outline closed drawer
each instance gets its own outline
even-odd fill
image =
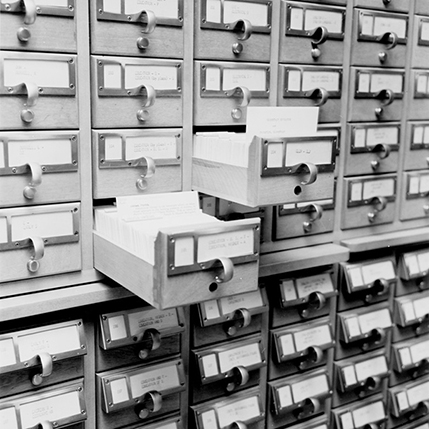
[[[405,75],[404,70],[398,69],[355,68],[351,66],[350,74],[348,121],[398,121],[402,118],[403,106],[402,100],[404,95]]]
[[[183,308],[174,308],[167,310],[158,310],[148,306],[140,308],[119,311],[100,315],[98,346],[96,350],[96,371],[103,371],[117,367],[151,361],[169,356],[181,354],[183,337],[185,330]]]
[[[426,120],[428,116],[426,112],[429,110],[429,70],[421,70],[413,69],[410,74],[411,84],[409,94],[410,99],[408,111],[407,118],[413,120]]]
[[[429,249],[423,248],[400,254],[398,262],[398,271],[400,279],[396,290],[395,297],[429,289]]]
[[[261,429],[265,427],[265,396],[264,392],[256,388],[251,388],[236,394],[196,405],[190,407],[190,419],[192,422],[191,427],[195,427],[198,429],[208,429],[214,427],[218,427],[222,429],[233,427],[244,424],[249,429]]]
[[[429,122],[408,122],[407,127],[405,141],[406,148],[404,156],[405,157],[404,166],[405,170],[429,169]]]
[[[318,4],[316,2],[308,4],[302,2],[286,1],[283,0],[281,4],[281,17],[280,48],[279,61],[285,63],[293,63],[339,65],[343,63],[343,55],[344,49],[343,44],[345,29],[345,8]]]
[[[335,304],[335,298],[338,292],[333,268],[325,267],[291,273],[286,276],[282,276],[278,281],[270,281],[267,286],[270,298],[271,318],[271,324],[274,328],[288,324],[305,321],[330,314],[333,304]]]
[[[92,54],[123,55],[160,58],[183,58],[183,31],[184,13],[183,8],[184,0],[168,0],[161,3],[146,2],[141,4],[133,2],[125,2],[122,6],[120,1],[110,2],[103,0],[98,0],[90,3],[91,31],[91,50]]]
[[[256,334],[243,339],[228,342],[191,351],[190,373],[194,374],[191,389],[191,402],[194,404],[248,388],[257,385],[262,386],[265,382],[266,352],[267,344],[260,334]]]
[[[420,16],[416,15],[413,17],[414,21],[413,41],[412,52],[411,67],[416,68],[429,69],[429,16]],[[428,9],[428,15],[429,13],[429,7]]]
[[[278,97],[277,102],[279,106],[319,106],[319,122],[339,122],[341,117],[342,72],[342,68],[338,67],[322,66],[301,66],[281,64],[279,66]]]
[[[375,394],[384,392],[389,375],[389,363],[385,355],[384,351],[378,351],[366,355],[340,361],[334,362],[333,377],[334,378],[333,399],[332,406],[335,408],[350,402],[359,401],[367,397]]]
[[[43,276],[81,270],[80,216],[80,203],[75,203],[6,209],[0,210],[0,264],[2,268],[0,272],[0,282],[28,279]]]
[[[354,14],[352,34],[351,65],[357,65],[375,67],[400,67],[404,68],[406,63],[406,45],[408,42],[408,16],[395,13],[389,13],[360,9],[354,9]]]
[[[341,284],[339,288],[341,292],[338,301],[338,312],[352,308],[359,307],[383,301],[387,301],[393,295],[397,282],[397,277],[395,267],[395,261],[393,257],[388,258],[367,260],[357,263],[341,263]]]
[[[2,23],[0,31],[0,43],[2,49],[15,50],[22,50],[52,52],[76,52],[76,37],[75,4],[75,0],[70,0],[66,2],[44,1],[36,1],[25,4],[20,2],[2,3],[0,7],[1,19]],[[60,32],[57,30],[61,28]]]
[[[216,343],[267,330],[268,310],[268,306],[265,288],[260,287],[257,291],[234,295],[216,300],[210,300],[194,305],[191,310],[192,330],[192,343],[194,347],[199,347],[212,343]]]
[[[429,335],[424,335],[424,336],[407,340],[392,344],[391,349],[391,366],[392,370],[389,382],[390,387],[398,384],[411,381],[421,377],[427,376],[429,372]]]
[[[375,304],[368,308],[361,308],[340,313],[337,316],[337,327],[336,331],[337,339],[337,345],[335,353],[335,359],[338,360],[358,354],[384,347],[389,341],[391,330],[393,325],[388,304],[383,303]]]
[[[403,173],[403,191],[400,205],[401,209],[400,220],[420,219],[424,218],[429,219],[429,170],[417,171]]]
[[[4,130],[41,129],[69,129],[78,128],[78,111],[76,89],[76,55],[70,55],[10,52],[3,51],[0,55],[0,99],[3,106],[0,122],[0,129]]]
[[[347,153],[345,164],[345,175],[355,175],[396,172],[399,167],[400,125],[399,123],[381,125],[377,124],[368,123],[364,124],[347,124],[347,133],[348,137],[346,140],[345,149]]]
[[[110,198],[118,196],[180,191],[182,179],[181,169],[182,147],[182,129],[169,129],[167,130],[103,130],[93,131],[93,188],[95,198]]]
[[[57,131],[48,133],[44,132],[20,133],[0,133],[0,173],[2,186],[9,191],[0,195],[0,205],[4,207],[15,206],[54,203],[80,200],[79,147],[79,133],[74,133]]]
[[[97,374],[97,427],[110,428],[115,428],[119,425],[129,425],[135,423],[150,423],[153,419],[172,412],[176,412],[180,409],[182,402],[185,398],[185,379],[183,363],[179,358],[175,360],[167,360],[156,364],[135,366]]]
[[[268,401],[270,412],[267,417],[267,424],[271,427],[275,428],[280,427],[285,423],[296,423],[318,415],[322,413],[326,413],[330,404],[331,390],[331,383],[329,375],[326,370],[317,370],[312,372],[297,376],[279,379],[268,383]]]
[[[80,429],[84,428],[85,422],[87,418],[87,410],[85,401],[84,380],[80,379],[73,382],[61,384],[40,390],[37,393],[23,394],[6,398],[0,401],[0,420],[3,428],[14,428],[19,427],[26,428],[41,427],[43,426],[48,427]]]
[[[204,0],[195,3],[194,44],[194,55],[196,59],[206,59],[236,61],[270,62],[271,31],[272,23],[272,2],[265,0],[235,1],[215,2],[208,0]]]
[[[357,7],[371,8],[372,9],[383,10],[395,12],[401,12],[408,13],[411,6],[410,4],[410,0],[355,0],[353,4]]]
[[[332,354],[335,342],[333,335],[333,330],[330,318],[325,317],[303,324],[296,324],[282,328],[278,328],[271,331],[271,344],[269,372],[269,380],[284,376],[290,375],[320,366],[329,365],[332,358]]]
[[[92,128],[125,128],[180,127],[182,123],[182,60],[141,59],[122,57],[100,57],[92,56],[91,63],[91,70],[93,82],[92,89]]]
[[[246,124],[247,106],[269,106],[270,78],[270,68],[269,64],[222,62],[194,61],[194,125],[221,125]]]
[[[0,369],[0,381],[2,385],[1,397],[24,392],[29,392],[36,389],[72,379],[84,375],[84,356],[87,352],[86,340],[83,323],[81,319],[20,331],[0,334],[0,346],[2,353],[2,357]]]

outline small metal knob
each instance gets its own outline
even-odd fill
[[[378,107],[374,109],[375,114],[377,118],[380,118],[382,116],[383,112],[383,108],[382,107]]]
[[[136,42],[138,49],[142,50],[146,50],[149,46],[150,42],[148,38],[143,37],[139,37]]]
[[[386,52],[382,51],[378,53],[378,55],[380,63],[384,64],[387,59],[388,55]]]
[[[34,117],[35,116],[33,111],[29,109],[25,109],[21,111],[21,120],[24,122],[29,124],[30,123],[33,121]]]
[[[28,42],[31,37],[31,33],[29,29],[26,27],[20,27],[17,32],[17,36],[19,40],[20,41],[24,43]]]
[[[232,52],[236,55],[238,55],[242,53],[243,49],[243,45],[241,43],[237,42],[232,45]]]
[[[140,122],[145,122],[149,117],[149,111],[141,109],[139,109],[136,114],[137,118]]]
[[[316,60],[317,59],[321,56],[321,52],[319,48],[314,48],[311,50],[311,54],[312,58]]]

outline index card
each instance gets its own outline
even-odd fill
[[[381,420],[385,418],[385,413],[383,404],[382,400],[360,408],[353,411],[353,418],[356,427],[360,428],[369,423],[374,422]]]
[[[252,2],[238,1],[225,1],[224,4],[224,23],[233,23],[240,19],[246,19],[251,22],[252,26],[264,26],[268,25],[268,8],[267,4],[260,4]]]
[[[312,9],[307,9],[305,15],[305,22],[304,29],[310,31],[322,26],[326,28],[330,34],[333,33],[342,33],[343,19],[343,15],[341,11],[335,11]]]
[[[214,353],[201,357],[204,375],[207,378],[215,376],[219,374],[219,371],[216,356]]]
[[[264,138],[278,138],[291,137],[308,136],[316,134],[318,121],[319,107],[273,107],[249,106],[247,109],[246,135],[248,140],[256,136]]]
[[[132,312],[128,314],[129,325],[130,329],[130,334],[135,335],[142,331],[142,329],[147,329],[154,326],[157,330],[170,328],[177,327],[179,323],[176,309],[163,310],[153,309],[135,312]]]

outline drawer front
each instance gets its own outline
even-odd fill
[[[0,31],[0,43],[2,49],[15,50],[54,52],[76,52],[76,39],[75,0],[70,0],[63,5],[59,5],[55,1],[41,2],[35,1],[25,9],[24,4],[19,2],[8,4],[3,3],[0,8],[1,18],[2,23]],[[57,31],[61,27],[61,32]]]
[[[26,129],[69,129],[78,128],[78,102],[76,92],[76,55],[70,55],[29,53],[8,52],[3,51],[0,56],[0,99],[3,106],[0,122],[0,130],[6,130],[15,129],[19,130]],[[49,69],[52,73],[46,73]]]
[[[406,45],[408,41],[408,16],[395,13],[387,13],[375,11],[359,9],[355,9],[352,34],[351,65],[358,65],[376,67],[405,67],[406,51]]]
[[[182,125],[182,60],[141,59],[121,57],[99,57],[93,56],[91,60],[91,73],[95,83],[92,87],[92,127],[97,128],[112,128],[125,127],[129,128],[178,127]]]
[[[194,125],[219,125],[246,124],[247,106],[269,106],[270,76],[270,64],[244,63],[206,62],[194,61]]]
[[[279,60],[283,63],[291,63],[341,65],[343,62],[343,44],[345,28],[345,8],[330,6],[323,6],[319,4],[308,4],[300,2],[288,1],[283,0],[281,8],[280,52]]]
[[[33,132],[30,137],[27,133],[0,133],[0,173],[2,185],[9,191],[0,195],[0,204],[2,207],[54,203],[80,200],[79,147],[79,133],[59,132],[46,133],[42,132]]]
[[[272,21],[272,3],[266,0],[256,0],[236,2],[231,1],[215,4],[207,0],[195,2],[194,42],[195,40],[194,55],[196,59],[206,59],[236,61],[252,61],[269,63],[270,59],[271,29]]]
[[[140,130],[136,131],[112,130],[93,131],[93,185],[95,198],[110,198],[118,196],[180,191],[182,179],[181,169],[182,147],[182,129],[162,130]]]
[[[395,296],[399,296],[429,289],[429,249],[423,248],[410,252],[399,254],[398,266],[400,281],[398,284],[396,291]]]
[[[414,24],[412,53],[411,66],[412,68],[429,69],[429,16],[421,16],[415,15],[413,19],[414,19]],[[429,8],[428,13],[429,15]]]
[[[0,273],[0,281],[9,281],[25,279],[80,270],[81,266],[80,221],[80,203],[71,203],[67,204],[7,209],[0,210],[0,264],[3,268]]]
[[[183,45],[184,0],[168,0],[160,4],[145,2],[139,4],[135,3],[125,2],[121,11],[121,1],[107,2],[103,0],[91,1],[91,52],[95,54],[135,56],[157,58],[183,58],[184,43]]]
[[[408,13],[411,6],[410,4],[410,0],[355,0],[353,4],[357,7],[369,8],[373,9],[390,11],[395,12],[401,12]]]
[[[402,118],[405,77],[404,70],[398,69],[383,69],[360,68],[351,67],[349,92],[350,96],[348,114],[348,120],[357,122],[368,121],[398,121]]]
[[[429,171],[419,171],[417,172],[411,172],[403,173],[403,192],[401,198],[401,211],[400,220],[419,219],[424,218],[429,219]]]
[[[376,125],[369,123],[365,124],[348,124],[347,138],[345,148],[347,155],[345,165],[345,175],[354,175],[397,172],[399,166],[400,124]]]
[[[429,108],[429,70],[421,70],[413,69],[410,76],[411,84],[409,94],[410,100],[407,118],[413,120],[427,120],[427,112]]]
[[[404,156],[405,157],[404,166],[405,170],[429,169],[429,122],[408,122],[407,125],[405,141],[406,148]]]

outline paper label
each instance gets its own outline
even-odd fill
[[[414,301],[414,306],[415,314],[417,318],[422,318],[429,314],[429,296],[415,300]]]
[[[221,428],[227,427],[232,423],[238,421],[246,422],[246,421],[260,416],[261,414],[258,398],[257,396],[252,396],[254,397],[244,399],[218,408],[218,414],[219,424]]]
[[[261,4],[239,1],[228,1],[230,0],[224,2],[224,23],[233,23],[241,19],[245,19],[251,22],[252,26],[264,26],[268,25],[268,8],[267,4]]]
[[[204,356],[201,359],[203,368],[204,376],[205,377],[207,378],[215,376],[219,374],[219,371],[216,356],[215,354],[212,354]]]
[[[305,399],[309,398],[313,398],[329,391],[329,388],[326,374],[315,377],[308,378],[300,382],[296,383],[292,385],[292,391],[293,395],[294,403],[297,403]]]
[[[163,330],[176,327],[180,324],[179,323],[176,309],[163,310],[153,309],[137,312],[128,313],[128,317],[130,329],[130,334],[133,336],[149,328],[155,328],[158,330]]]
[[[395,195],[395,182],[393,178],[391,179],[377,180],[371,181],[367,181],[363,182],[363,199],[366,200],[370,199],[374,197],[389,197]]]
[[[299,298],[307,297],[307,296],[314,292],[319,292],[323,294],[334,292],[334,288],[331,277],[329,273],[321,274],[302,278],[296,278],[296,285]]]
[[[404,76],[401,74],[392,74],[372,73],[371,76],[370,93],[376,93],[380,91],[389,89],[395,93],[403,93],[403,82]]]
[[[210,410],[201,414],[201,417],[203,429],[218,429],[218,428],[215,411],[214,410]]]
[[[427,76],[423,74],[419,74],[417,80],[417,87],[416,89],[417,93],[421,93],[425,94],[426,92],[428,78]]]
[[[105,157],[104,155],[105,160],[109,161],[110,160],[122,160],[123,156],[122,155],[122,138],[119,136],[106,136],[105,139]]]
[[[301,71],[295,70],[288,70],[288,78],[287,87],[288,91],[301,91]]]
[[[421,176],[420,174],[420,182],[419,191],[421,194],[425,194],[429,192],[429,175],[425,174],[427,175],[422,174]]]
[[[387,328],[391,327],[392,323],[389,310],[387,308],[382,310],[376,311],[360,315],[359,318],[359,322],[362,332],[363,333],[367,333],[376,328]]]
[[[417,194],[419,193],[420,179],[418,176],[409,176],[408,191],[408,193],[413,194]]]
[[[287,407],[293,404],[291,389],[292,388],[288,385],[278,388],[277,391],[279,399],[280,407],[283,408]]]
[[[278,142],[268,143],[267,156],[267,167],[270,168],[279,168],[283,167],[283,144],[282,142],[276,143]]]
[[[223,315],[231,313],[240,308],[250,309],[262,307],[263,303],[262,298],[260,290],[243,294],[235,295],[227,297],[220,299],[220,305]]]
[[[411,350],[407,347],[405,348],[399,349],[399,354],[401,362],[401,367],[405,367],[410,365],[412,362],[410,351]]]
[[[121,81],[122,71],[121,64],[105,64],[103,68],[104,87],[107,89],[120,89],[122,86],[122,79]]]
[[[417,317],[416,316],[414,312],[414,307],[412,302],[406,302],[401,305],[401,310],[405,318],[405,322],[408,322],[413,320]]]
[[[374,25],[373,35],[376,36],[384,35],[386,33],[395,33],[398,37],[402,39],[406,37],[407,19],[402,19],[389,17],[389,18],[385,17],[375,16]]]
[[[360,381],[365,381],[367,378],[382,374],[386,374],[388,370],[387,364],[385,356],[378,356],[378,357],[361,362],[356,364],[355,366],[357,378]]]
[[[352,415],[350,412],[346,412],[348,413],[345,413],[340,416],[341,424],[342,429],[353,429],[354,427]]]
[[[14,343],[12,338],[8,338],[0,340],[0,367],[4,367],[16,364],[17,363],[15,353],[14,347]]]
[[[367,146],[374,146],[378,144],[398,144],[399,140],[399,129],[396,127],[378,127],[374,128],[367,128]]]
[[[149,10],[153,12],[157,18],[161,18],[178,19],[178,13],[179,7],[178,0],[127,0],[124,4],[125,9],[123,13],[132,15],[140,12],[143,10]],[[118,2],[121,0],[117,0]]]
[[[371,78],[370,74],[366,73],[359,73],[358,77],[359,81],[358,88],[358,92],[365,93],[369,93],[370,91],[370,78]]]
[[[125,160],[137,159],[143,156],[148,156],[154,159],[176,159],[177,155],[176,138],[175,136],[152,136],[148,137],[140,136],[134,137],[127,137],[125,145]]]
[[[77,325],[72,325],[64,327],[48,330],[26,335],[20,336],[18,340],[18,346],[20,361],[24,361],[32,358],[39,353],[46,352],[53,355],[81,349],[81,345],[79,335],[79,331]]]
[[[194,261],[194,239],[191,235],[190,237],[176,237],[174,245],[174,266],[178,267],[185,266],[189,266],[193,265]]]
[[[332,339],[329,325],[322,325],[313,328],[300,331],[295,333],[295,342],[297,351],[301,351],[311,346],[319,346],[333,342]]]
[[[302,87],[302,91],[307,91],[313,89],[319,88],[323,88],[328,91],[340,91],[340,75],[338,72],[318,71],[304,71],[303,74]]]
[[[422,144],[423,142],[424,127],[422,126],[415,126],[413,130],[413,144]]]
[[[208,22],[221,23],[221,0],[206,0],[206,21]]]
[[[362,427],[369,423],[378,421],[383,419],[387,416],[385,416],[384,406],[382,401],[378,401],[369,405],[359,408],[353,411],[353,419],[356,427]]]
[[[68,7],[68,1],[66,0],[38,0],[34,2],[39,6],[44,6],[63,7]]]
[[[17,420],[15,407],[10,407],[6,408],[0,409],[0,427],[4,428],[13,429],[18,429],[18,424]]]
[[[350,195],[350,200],[353,201],[361,201],[362,199],[363,183],[361,182],[355,182],[351,184]]]
[[[112,397],[112,400],[113,404],[116,404],[127,401],[130,399],[128,393],[126,378],[125,377],[120,379],[112,380],[110,381],[110,385]]]
[[[421,26],[420,39],[422,41],[429,41],[429,22],[427,21],[420,21]]]
[[[361,335],[361,329],[360,331],[359,321],[357,317],[350,317],[345,320],[349,338],[355,337]]]
[[[295,348],[294,344],[293,337],[290,333],[286,335],[282,335],[279,337],[280,339],[281,348],[282,352],[282,356],[286,356],[295,353]]]
[[[348,268],[347,270],[348,276],[351,281],[352,286],[357,287],[365,285],[363,279],[362,274],[361,267],[354,267],[352,268]]]
[[[15,86],[24,83],[33,83],[40,87],[51,88],[69,88],[70,81],[69,78],[69,63],[65,60],[61,61],[41,60],[27,60],[3,58],[3,74],[4,86]]]
[[[221,257],[229,257],[229,258],[253,254],[254,250],[254,233],[253,229],[249,229],[213,234],[203,235],[198,237],[198,244],[197,259],[198,263],[207,261]]]
[[[354,133],[353,146],[356,148],[361,148],[366,147],[367,143],[366,142],[366,129],[362,128],[355,128]]]
[[[4,144],[1,140],[0,143],[0,168],[4,168],[5,167],[4,148]]]
[[[205,311],[205,315],[208,320],[213,319],[219,318],[220,317],[220,313],[218,305],[217,300],[209,300],[211,301],[206,301],[200,304],[201,305],[203,306]]]
[[[417,255],[404,255],[404,260],[410,277],[420,273],[420,269],[417,257]]]
[[[332,165],[332,142],[321,141],[319,142],[300,142],[294,143],[288,142],[286,145],[286,158],[285,162],[286,168],[301,163],[311,163],[317,165]]]
[[[396,400],[400,411],[405,410],[409,408],[409,404],[407,394],[404,390],[403,392],[399,392],[396,396]]]
[[[156,90],[177,90],[178,82],[177,67],[173,66],[154,66],[133,65],[127,64],[125,67],[125,88],[135,88],[141,85],[151,85]]]
[[[429,252],[425,252],[423,253],[419,253],[417,256],[421,272],[427,272],[429,269]]]
[[[175,388],[180,386],[178,370],[176,365],[173,365],[147,371],[129,377],[130,382],[132,398],[138,398],[148,391],[155,390],[161,392],[165,390]]]
[[[411,358],[413,363],[418,363],[425,359],[429,358],[429,340],[427,340],[422,342],[415,344],[410,347]]]
[[[352,365],[344,367],[341,369],[342,373],[344,382],[346,386],[352,386],[356,384],[357,382],[354,366]]]
[[[53,140],[43,140],[21,141],[9,141],[8,145],[9,157],[9,167],[20,166],[30,162],[36,162],[42,165],[69,164],[72,164],[71,147],[71,143],[70,139],[57,139]]]
[[[8,242],[7,227],[7,218],[5,217],[0,217],[0,243],[6,243]]]
[[[32,237],[44,237],[42,238],[54,237],[69,236],[74,234],[73,221],[73,215],[71,211],[65,212],[57,212],[38,214],[20,215],[12,216],[11,219],[12,241],[17,241]]]
[[[317,10],[307,9],[305,15],[305,20],[304,29],[308,31],[315,29],[319,27],[325,27],[329,33],[342,33],[342,29],[343,15],[341,12],[334,12],[326,10]]]
[[[110,341],[114,341],[128,337],[127,336],[127,335],[124,316],[120,314],[120,316],[109,317],[108,319],[108,323],[110,335]]]
[[[361,13],[359,17],[361,29],[361,33],[364,35],[371,36],[373,35],[374,21],[374,16]]]
[[[429,381],[427,381],[423,383],[411,388],[408,388],[407,392],[410,405],[411,406],[413,406],[417,404],[422,401],[425,401],[429,399]]]
[[[362,271],[363,279],[365,284],[370,284],[379,279],[384,279],[388,280],[395,279],[395,274],[393,262],[389,260],[385,261],[379,262],[378,263],[366,264],[362,265]]]
[[[267,87],[267,79],[266,72],[265,68],[261,68],[257,69],[223,69],[223,85],[222,89],[226,91],[240,86],[245,87],[251,91],[266,91]]]
[[[220,82],[221,72],[220,68],[214,67],[206,67],[205,83],[205,87],[207,91],[220,91]]]
[[[20,412],[22,428],[25,429],[36,427],[43,421],[47,421],[52,422],[74,416],[81,416],[81,410],[78,391],[74,391],[68,393],[30,402],[24,404],[20,404]]]
[[[284,298],[287,301],[292,301],[297,299],[297,297],[293,280],[284,280],[281,282],[281,286]]]
[[[255,343],[244,346],[237,347],[233,349],[225,351],[219,353],[219,357],[220,371],[224,373],[235,367],[240,366],[248,367],[262,363],[261,351],[260,353],[259,343]]]
[[[291,7],[289,11],[290,23],[290,28],[293,30],[302,30],[303,28],[303,9],[301,8],[295,7]]]

